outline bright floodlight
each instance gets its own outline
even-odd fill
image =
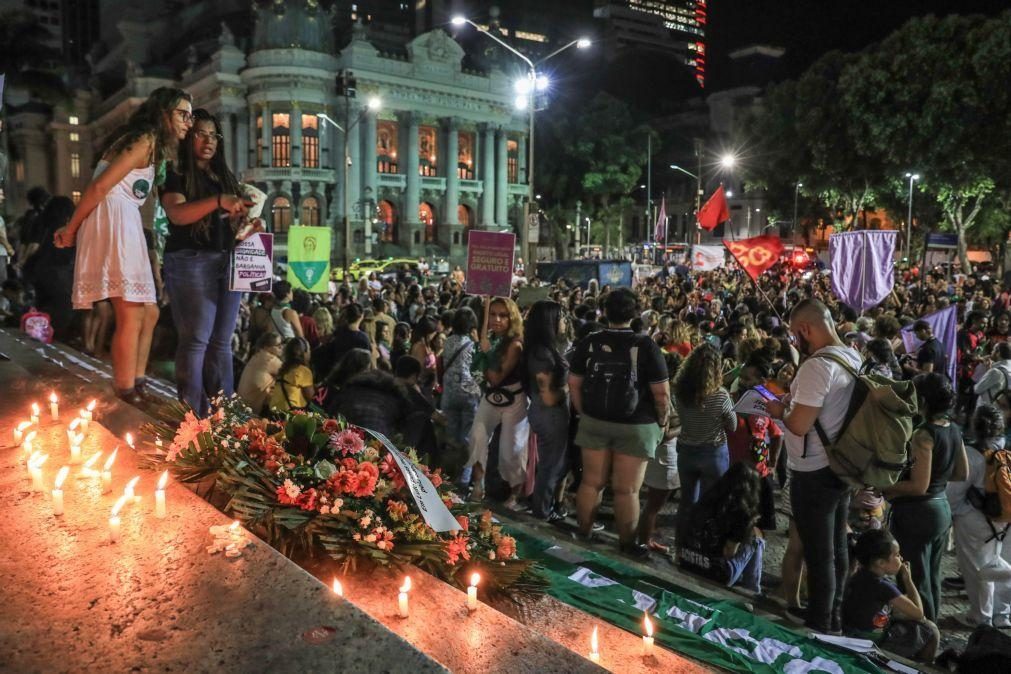
[[[579,38],[576,43],[576,47],[580,49],[584,49],[590,47],[592,43],[588,38]]]
[[[522,94],[517,96],[514,102],[515,108],[519,110],[524,110],[528,107],[529,103],[528,96]]]
[[[522,77],[515,80],[514,85],[514,89],[516,93],[521,95],[525,95],[529,93],[531,89],[531,84],[530,79],[526,77]]]
[[[721,167],[728,169],[733,168],[736,163],[736,157],[730,154],[726,154],[721,157],[720,161]]]
[[[376,111],[380,109],[381,105],[381,100],[377,97],[373,96],[368,99],[367,105],[368,109],[372,111]]]
[[[921,177],[917,174],[910,173],[906,173],[906,177],[909,178],[914,181],[919,179]]]
[[[726,197],[728,198],[732,198],[733,196],[733,192],[729,190],[727,190],[725,194]]]
[[[451,24],[455,26],[459,26],[463,25],[467,23],[467,19],[463,16],[458,15],[451,18]]]
[[[803,187],[803,183],[802,182],[798,182],[797,185],[798,190],[799,188]]]
[[[537,91],[544,91],[550,86],[550,81],[548,77],[544,75],[540,75],[536,77],[535,86]]]

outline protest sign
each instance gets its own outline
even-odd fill
[[[295,288],[301,288],[312,293],[324,293],[328,291],[330,265],[331,233],[328,227],[297,226],[290,228],[288,235],[288,265],[287,280]]]
[[[511,292],[516,234],[495,232],[470,230],[468,238],[468,254],[466,276],[466,292],[470,294],[508,297]]]
[[[240,292],[270,292],[272,287],[273,273],[273,234],[265,233],[256,233],[242,241],[237,242],[232,252],[230,290]]]
[[[768,401],[760,394],[756,391],[752,390],[746,390],[734,407],[734,411],[739,414],[770,416],[767,406]]]
[[[721,268],[725,265],[725,257],[723,245],[694,245],[692,248],[692,268],[694,272],[710,271]]]

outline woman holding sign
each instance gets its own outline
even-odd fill
[[[258,220],[251,227],[243,218],[250,204],[241,198],[242,188],[226,164],[224,141],[218,120],[204,109],[197,109],[193,115],[193,127],[180,148],[177,170],[169,171],[161,193],[161,202],[171,224],[165,247],[164,272],[166,287],[178,336],[176,356],[176,377],[178,396],[200,416],[207,414],[209,399],[218,393],[232,395],[234,382],[231,340],[238,315],[241,293],[230,291],[230,255],[236,239],[253,233],[263,222]]]

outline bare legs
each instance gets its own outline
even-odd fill
[[[657,549],[663,551],[658,547],[654,547],[653,536],[656,526],[656,520],[659,512],[672,494],[673,490],[667,490],[655,489],[650,486],[647,490],[646,503],[645,509],[640,518],[638,529],[638,542],[643,545],[650,545],[652,549]]]
[[[143,320],[138,340],[137,355],[135,375],[135,379],[141,379],[146,376],[147,367],[155,328],[159,317],[160,311],[157,304],[143,304]]]
[[[113,314],[112,305],[107,301],[99,301],[94,304],[91,310],[87,312],[84,321],[84,350],[100,359],[106,342]]]
[[[638,494],[642,484],[647,463],[645,459],[606,450],[584,448],[582,452],[583,460],[583,475],[577,495],[577,514],[580,533],[586,535],[590,534],[604,486],[610,480],[614,498],[615,524],[620,544],[632,543],[639,517],[639,505]]]
[[[122,298],[112,298],[116,321],[112,345],[112,360],[114,385],[118,393],[134,389],[139,359],[139,343],[145,320],[146,309],[144,304],[126,301]]]
[[[781,566],[782,584],[781,588],[782,596],[788,607],[797,607],[801,606],[800,593],[804,570],[803,547],[795,524],[792,517],[790,521],[788,543]]]
[[[582,478],[577,493],[577,520],[580,533],[586,536],[590,535],[602,493],[611,469],[611,452],[606,450],[582,448],[583,470]]]

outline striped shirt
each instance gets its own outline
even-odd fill
[[[701,407],[685,404],[676,394],[674,397],[675,407],[681,426],[681,432],[678,438],[679,445],[685,445],[707,447],[717,447],[727,442],[727,429],[736,429],[737,419],[729,393],[722,387],[705,399]]]

